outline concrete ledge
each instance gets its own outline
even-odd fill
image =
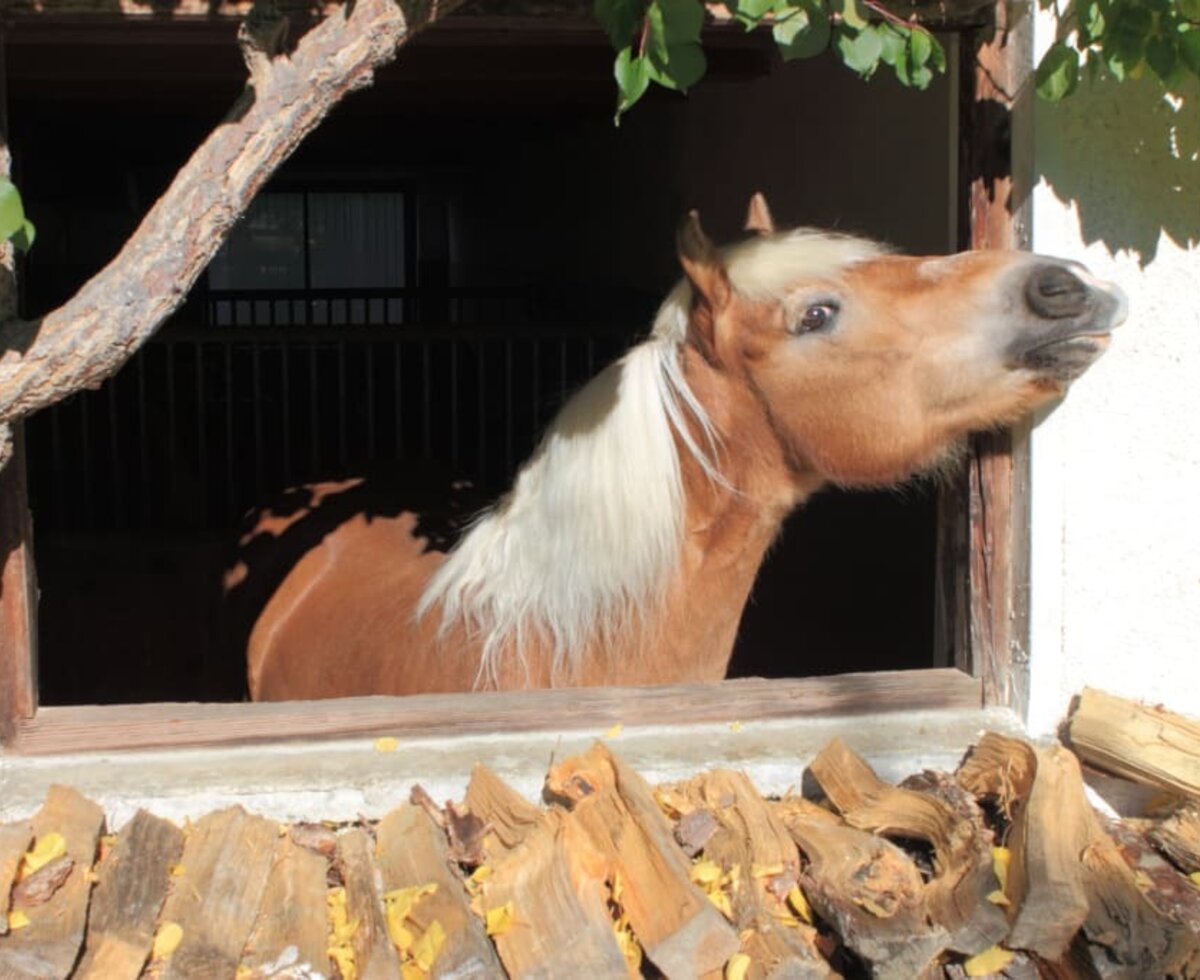
[[[192,818],[233,803],[278,820],[376,818],[407,798],[412,784],[419,781],[436,800],[462,799],[473,765],[483,762],[530,799],[539,799],[543,777],[551,761],[585,750],[605,730],[568,730],[402,738],[394,752],[379,751],[372,736],[316,741],[41,756],[0,755],[0,822],[26,818],[39,807],[52,783],[69,784],[105,808],[111,828],[121,827],[139,807],[174,820]],[[832,738],[840,737],[874,764],[881,777],[893,782],[925,768],[952,769],[984,730],[1021,735],[1021,724],[1008,710],[963,708],[782,720],[659,725],[628,725],[610,739],[610,746],[652,783],[681,779],[711,767],[745,770],[764,794],[778,794],[801,786],[807,762]]]

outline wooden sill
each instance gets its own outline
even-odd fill
[[[15,735],[4,753],[29,756],[157,748],[203,747],[386,734],[403,738],[606,728],[612,725],[680,725],[742,721],[791,720],[949,709],[978,709],[982,704],[982,682],[956,669],[864,673],[801,679],[742,679],[711,683],[632,688],[587,688],[337,699],[324,701],[232,704],[168,703],[40,708],[33,719],[17,721]]]

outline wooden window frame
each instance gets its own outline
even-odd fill
[[[1023,720],[1028,700],[1029,474],[1029,427],[974,437],[962,471],[940,491],[938,510],[934,661],[944,667],[801,679],[752,679],[646,688],[602,688],[358,698],[308,702],[244,704],[151,704],[37,707],[36,585],[22,431],[15,425],[14,454],[0,478],[0,752],[23,755],[192,746],[213,746],[379,733],[425,736],[593,728],[614,723],[659,725],[840,716],[878,712],[1001,707]],[[980,23],[992,10],[969,10],[935,25],[957,31],[960,37],[958,202],[960,247],[1017,248],[1028,246],[1024,206],[1029,186],[1025,134],[1014,129],[1029,113],[1013,113],[1014,96],[1029,73],[1031,43],[1029,18],[1009,32],[1003,23]]]

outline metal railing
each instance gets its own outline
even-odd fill
[[[530,298],[505,291],[400,289],[206,294],[206,326],[172,322],[101,389],[75,395],[31,420],[30,485],[39,527],[54,530],[105,530],[123,528],[219,528],[233,526],[243,513],[297,483],[360,471],[384,460],[427,459],[439,461],[492,493],[504,487],[546,423],[568,394],[624,348],[631,339],[629,329],[529,325]]]

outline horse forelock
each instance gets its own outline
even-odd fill
[[[440,605],[442,638],[457,626],[482,647],[476,686],[497,686],[502,673],[524,664],[527,645],[533,644],[552,653],[551,680],[570,681],[583,665],[583,657],[613,648],[629,630],[647,624],[680,560],[684,499],[676,435],[709,475],[718,479],[715,436],[705,411],[686,384],[678,358],[680,345],[671,338],[650,338],[603,371],[567,402],[518,476],[510,493],[477,521],[431,579],[416,610],[419,618]]]
[[[885,254],[887,250],[883,245],[867,239],[812,229],[801,228],[774,234],[755,237],[720,249],[730,280],[736,291],[749,298],[761,300],[783,297],[798,281],[833,276],[843,269]],[[672,289],[656,315],[652,334],[658,337],[670,337],[681,342],[686,335],[692,289],[684,278]]]

